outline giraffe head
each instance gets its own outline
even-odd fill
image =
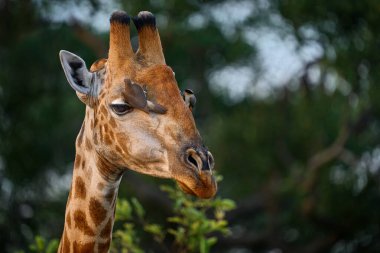
[[[85,63],[79,56],[62,50],[60,54],[61,63],[69,83],[76,92],[81,101],[85,103],[87,107],[86,120],[86,131],[90,131],[90,144],[86,148],[95,150],[99,160],[99,168],[104,176],[110,178],[114,175],[120,174],[127,169],[154,176],[174,179],[185,192],[204,198],[212,197],[216,192],[217,187],[212,172],[214,164],[213,157],[204,145],[195,124],[191,109],[194,99],[183,99],[171,68],[166,65],[158,31],[155,22],[155,18],[150,12],[141,12],[133,20],[138,32],[139,42],[139,48],[136,53],[132,49],[130,38],[130,18],[125,12],[117,11],[110,16],[110,42],[108,59],[102,59],[95,62],[88,71]]]

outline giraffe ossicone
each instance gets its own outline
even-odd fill
[[[138,32],[139,47],[137,52],[133,52],[130,40],[130,18],[124,11],[116,11],[110,17],[110,40],[108,59],[101,59],[92,64],[90,70],[87,69],[85,61],[75,54],[62,50],[59,55],[64,72],[69,83],[79,98],[86,106],[85,118],[76,141],[76,153],[72,183],[67,203],[64,229],[58,252],[107,252],[110,246],[118,188],[124,171],[131,170],[157,177],[174,179],[183,191],[204,198],[214,197],[217,189],[217,185],[212,172],[214,161],[211,154],[203,144],[191,111],[195,103],[195,97],[189,91],[182,97],[171,68],[166,65],[161,43],[154,16],[150,12],[142,11],[132,19]]]

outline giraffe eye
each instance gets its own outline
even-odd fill
[[[112,104],[110,105],[113,111],[118,115],[123,115],[127,113],[132,111],[134,109],[127,103],[120,103],[116,104]]]

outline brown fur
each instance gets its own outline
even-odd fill
[[[73,243],[73,253],[92,253],[94,252],[95,242],[91,242],[83,244],[79,242],[75,241]]]
[[[116,128],[117,124],[116,126],[116,122],[115,119],[111,117],[109,123],[112,128]]]
[[[107,242],[103,243],[99,243],[98,247],[98,251],[99,253],[103,253],[108,252],[108,250],[110,246],[111,241],[110,238]]]
[[[69,192],[68,200],[67,201],[66,206],[66,210],[68,210],[68,206],[70,205],[72,194],[72,190],[74,189],[71,189]],[[71,187],[72,188],[72,184]]]
[[[94,144],[97,145],[98,145],[99,142],[97,133],[95,133],[94,136]]]
[[[107,59],[101,58],[103,59],[99,59],[94,62],[91,66],[90,71],[92,72],[96,72],[104,68],[107,61]]]
[[[81,231],[86,235],[90,236],[94,236],[95,235],[93,231],[89,226],[87,222],[85,213],[83,211],[77,210],[76,210],[73,215],[74,222],[75,228],[79,229]]]
[[[164,64],[165,62],[164,56],[163,56],[161,48],[161,44],[160,40],[159,35],[156,29],[153,29],[149,27],[143,27],[139,33],[139,50],[137,53],[137,58],[139,61],[139,63],[145,66],[149,65],[158,64]],[[150,38],[155,38],[153,39],[148,39]]]
[[[103,238],[109,238],[112,231],[112,228],[113,220],[114,219],[110,218],[107,223],[103,230],[101,232],[100,236]]]
[[[86,165],[86,161],[87,160],[83,159],[81,164],[81,168],[84,169]]]
[[[105,196],[105,198],[109,201],[107,202],[112,203],[114,201],[115,197],[116,194],[114,189],[111,189]]]
[[[79,168],[79,166],[81,162],[81,156],[78,154],[76,154],[76,156],[74,166],[75,168]]]
[[[103,190],[104,186],[104,184],[102,183],[98,183],[97,186],[98,190]]]
[[[95,226],[98,226],[105,218],[107,214],[107,210],[103,207],[101,202],[94,198],[92,198],[90,199],[89,212],[91,217],[93,222],[94,222]]]
[[[58,251],[61,252],[70,252],[70,242],[69,242],[66,230],[64,229],[63,235],[62,238],[63,238],[62,240]]]
[[[84,182],[81,177],[77,177],[75,181],[75,198],[79,198],[84,199],[86,198],[86,187],[84,183]]]
[[[90,140],[88,139],[90,138],[86,138],[85,142],[86,148],[87,150],[91,150],[92,149],[92,145]]]
[[[71,216],[69,211],[66,216],[66,224],[67,224],[69,229],[71,229]]]
[[[77,138],[77,145],[80,146],[81,146],[83,137],[83,133],[85,128],[85,121],[83,121],[81,129]]]
[[[110,136],[111,135],[106,134],[104,140],[105,144],[110,145],[112,144],[112,140]]]

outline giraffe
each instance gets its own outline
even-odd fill
[[[184,192],[203,198],[209,198],[215,195],[217,187],[213,174],[214,160],[211,154],[203,144],[192,114],[195,98],[190,90],[181,95],[172,70],[166,64],[154,15],[144,10],[132,19],[138,33],[139,47],[135,53],[132,49],[130,39],[130,18],[124,11],[115,11],[110,18],[110,35],[108,59],[96,60],[88,70],[83,59],[72,53],[61,49],[59,54],[61,63],[68,82],[75,91],[78,97],[86,106],[84,121],[76,140],[76,152],[71,186],[66,206],[65,221],[58,252],[108,252],[111,241],[118,189],[123,174],[127,169],[157,177],[174,179]]]

